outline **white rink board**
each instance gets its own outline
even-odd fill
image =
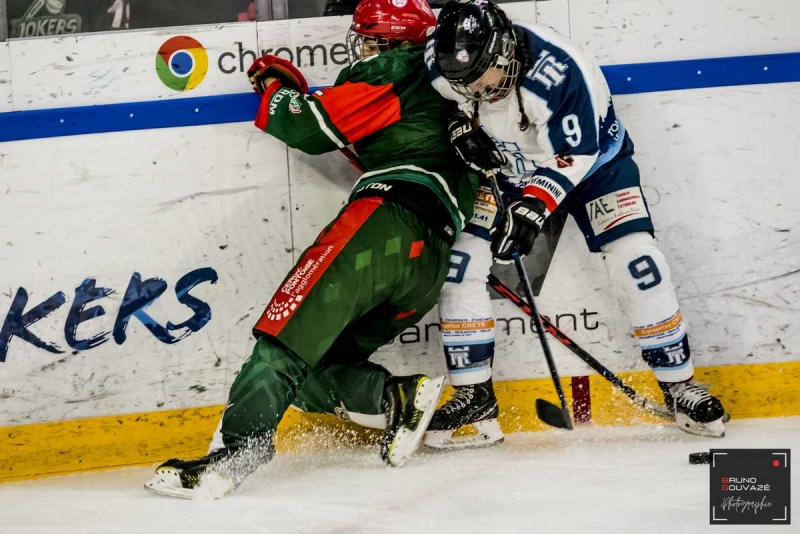
[[[800,144],[800,132],[791,125],[800,119],[800,84],[778,84],[615,96],[618,114],[634,140],[644,190],[655,222],[660,247],[667,256],[692,343],[692,352],[696,365],[785,361],[800,340],[800,327],[796,325],[800,299],[800,281],[797,276],[780,277],[797,270],[800,259],[800,238],[797,234],[800,206],[786,200],[800,194],[795,170],[800,158],[792,147]],[[575,333],[566,317],[561,326],[584,348],[615,370],[645,369],[622,308],[612,301],[601,256],[589,253],[577,227],[570,218],[563,233],[538,304],[543,314],[576,314],[579,329]],[[316,158],[289,151],[293,194],[296,249],[309,244],[346,197],[347,170],[340,154],[324,156],[326,163],[313,164]],[[528,327],[523,337],[519,323],[512,323],[512,336],[505,335],[503,322],[497,328],[498,341],[495,374],[501,380],[549,376],[537,338]],[[379,361],[392,370],[411,371],[421,368],[428,372],[444,372],[444,363],[436,327],[428,327],[430,343],[425,343],[425,326],[438,321],[436,313],[430,313],[420,325],[420,343],[415,343],[413,334],[380,351]],[[586,373],[589,369],[555,341],[550,345],[558,356],[560,372],[565,375]],[[511,303],[494,300],[497,317],[522,317]],[[740,135],[742,124],[747,124],[747,136]],[[777,158],[758,155],[783,154]]]
[[[66,303],[30,328],[32,333],[66,351],[53,355],[18,338],[12,339],[0,378],[0,425],[214,404],[224,399],[231,375],[235,374],[252,345],[249,332],[274,288],[292,265],[288,188],[284,147],[247,123],[234,124],[62,138],[2,144],[0,183],[2,201],[0,271],[3,275],[0,311],[4,319],[17,288],[25,287],[30,299],[26,311],[61,290],[66,296]],[[186,321],[193,311],[176,301],[175,286],[180,278],[198,268],[213,268],[219,282],[198,284],[190,294],[210,305],[212,318],[201,330],[174,344],[162,343],[135,318],[131,318],[122,345],[109,338],[102,346],[74,352],[65,340],[65,326],[76,288],[86,278],[96,279],[98,287],[114,289],[114,293],[87,306],[101,305],[107,313],[79,325],[77,338],[87,338],[113,329],[128,283],[135,271],[145,279],[162,278],[169,286],[146,312],[162,325]]]
[[[0,45],[0,113],[7,112],[12,110],[12,96],[11,77],[8,44],[3,41]]]
[[[570,7],[569,0],[549,0],[547,1],[533,2],[536,9],[535,22],[547,25],[566,36],[570,36],[571,32],[570,25]],[[514,23],[525,23],[527,17],[529,17],[530,9],[529,2],[507,4],[503,6],[511,18]]]
[[[800,18],[800,4],[784,0],[762,0],[758,2],[747,0],[704,1],[682,0],[570,0],[571,37],[583,45],[586,51],[594,55],[602,65],[778,53],[800,51],[800,34],[797,30],[797,22]]]
[[[113,32],[40,39],[14,40],[5,46],[9,46],[13,70],[13,111],[215,95],[246,92],[250,89],[244,73],[258,53],[272,51],[302,67],[311,87],[332,84],[346,60],[345,34],[349,24],[349,17],[323,18],[197,26],[127,32]],[[516,23],[539,22],[577,40],[603,64],[611,64],[788,52],[800,50],[800,33],[795,31],[794,22],[800,18],[800,5],[782,0],[765,0],[757,5],[746,0],[730,2],[705,2],[701,11],[689,0],[666,3],[660,0],[549,0],[538,2],[515,2],[503,6]],[[184,34],[197,39],[207,50],[209,67],[207,77],[197,88],[183,92],[170,89],[159,80],[155,67],[156,52],[168,38]],[[0,58],[0,81],[3,62]]]
[[[28,291],[26,311],[61,291],[66,303],[30,327],[31,332],[66,352],[54,355],[15,336],[0,370],[0,426],[224,403],[233,376],[253,345],[250,328],[297,256],[340,209],[356,175],[339,153],[313,158],[288,149],[246,123],[0,143],[0,273],[0,320],[4,319],[19,288]],[[697,365],[773,362],[794,358],[799,341],[800,251],[797,170],[800,165],[800,84],[776,84],[615,96],[618,114],[631,132],[661,246],[669,259]],[[14,109],[20,110],[248,92],[244,74],[254,50],[286,48],[307,72],[311,86],[331,83],[338,72],[331,51],[343,41],[347,18],[336,17],[16,41],[0,45],[0,111],[9,110],[8,72],[14,72]],[[772,0],[759,4],[706,2],[702,12],[689,2],[556,0],[506,5],[514,20],[537,20],[575,37],[604,64],[800,51],[800,37],[788,25],[800,15],[800,6]],[[577,332],[566,319],[561,326],[582,346],[614,370],[644,369],[621,306],[611,300],[601,256],[589,254],[574,223],[568,220],[539,301],[543,313],[576,315]],[[145,311],[161,325],[186,321],[193,311],[176,299],[175,286],[180,278],[199,268],[213,268],[220,281],[196,285],[190,294],[211,306],[212,319],[198,331],[173,344],[161,343],[135,316],[129,320],[124,344],[113,341],[74,354],[66,342],[65,326],[77,288],[85,278],[115,292],[84,307],[102,306],[105,314],[79,324],[78,340],[112,330],[132,274],[163,279],[168,289]],[[209,48],[209,75],[197,89],[185,92],[170,91],[156,76],[154,55],[161,44],[173,35],[191,35]],[[419,343],[413,332],[380,351],[375,358],[395,372],[445,372],[438,335],[433,312],[422,322]],[[548,376],[538,342],[528,325],[523,337],[517,320],[508,336],[500,321],[495,376],[501,380]],[[555,341],[552,346],[564,377],[589,371]],[[509,302],[494,301],[498,318],[523,317]],[[13,68],[2,62],[8,46]]]
[[[328,86],[333,85],[340,70],[347,65],[347,48],[345,44],[345,36],[352,21],[351,17],[326,17],[264,22],[258,23],[259,48],[263,51],[271,50],[279,56],[292,61],[302,69],[310,87]]]
[[[160,30],[92,34],[86,35],[16,41],[10,43],[13,72],[14,110],[27,110],[155,100],[166,98],[184,98],[246,92],[252,88],[240,69],[240,49],[254,51],[256,47],[256,24],[240,23],[224,25],[188,27]],[[208,57],[208,74],[199,86],[188,91],[176,91],[163,84],[157,75],[156,60],[158,50],[170,37],[184,35],[195,38],[205,47]],[[244,55],[245,71],[256,56]],[[220,70],[220,63],[225,70],[234,70],[230,75]]]

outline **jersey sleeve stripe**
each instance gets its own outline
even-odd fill
[[[553,213],[557,207],[559,203],[551,192],[545,188],[537,184],[531,184],[523,188],[523,195],[528,196],[532,196],[544,202],[548,212]]]
[[[544,201],[549,211],[553,212],[571,190],[574,189],[574,185],[566,178],[554,170],[544,167],[540,167],[529,183],[523,187],[523,194],[533,196]]]
[[[320,128],[325,134],[337,147],[342,148],[346,146],[334,133],[328,126],[319,110],[313,100],[309,98],[308,102],[309,106],[318,122]]]
[[[553,182],[558,188],[568,194],[576,185],[565,176],[558,172],[548,167],[542,166],[537,169],[536,174],[537,177],[543,177]]]

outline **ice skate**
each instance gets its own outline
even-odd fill
[[[729,419],[719,399],[708,393],[707,388],[693,381],[674,383],[658,382],[664,393],[665,403],[668,408],[674,411],[677,425],[682,431],[699,436],[720,438],[725,436],[724,423]]]
[[[234,450],[225,448],[216,450],[203,457],[189,460],[171,459],[156,467],[155,476],[144,485],[145,490],[161,495],[186,499],[195,499],[200,498],[217,499],[230,494],[252,473],[261,465],[269,462],[274,455],[274,447],[270,438],[266,444]]]
[[[437,449],[462,449],[483,447],[501,444],[505,439],[497,419],[499,410],[491,379],[483,383],[456,387],[452,398],[435,413],[425,436],[425,446]],[[473,433],[467,434],[470,426],[474,428]],[[466,435],[457,435],[462,432]]]
[[[388,464],[394,467],[401,467],[416,449],[420,442],[436,408],[444,383],[444,377],[430,378],[423,375],[414,375],[405,377],[392,377],[387,380],[384,395],[385,413],[387,421],[386,430],[381,442],[381,457]]]

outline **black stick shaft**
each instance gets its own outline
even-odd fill
[[[527,302],[531,310],[531,316],[534,321],[539,338],[548,366],[551,375],[561,403],[562,410],[568,411],[567,403],[556,366],[550,349],[540,317],[536,309],[533,293],[528,275],[521,258],[517,252],[513,252],[513,259],[519,276],[523,283],[524,289],[526,294]]]

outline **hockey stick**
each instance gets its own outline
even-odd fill
[[[541,398],[536,400],[536,406],[537,416],[548,425],[560,428],[573,429],[573,423],[567,406],[565,397],[554,361],[552,357],[542,324],[536,311],[530,282],[519,254],[515,253],[514,258],[520,277],[524,282],[528,301],[533,311],[533,317],[553,381],[561,403],[561,408]],[[358,156],[347,147],[340,147],[339,151],[344,155],[355,169],[362,174],[367,170]],[[486,173],[486,177],[490,181],[499,211],[504,209],[499,188],[494,173]]]
[[[540,319],[545,329],[549,333],[605,379],[622,392],[636,405],[661,418],[673,421],[675,420],[674,413],[669,411],[666,407],[648,398],[641,395],[630,386],[626,385],[622,380],[564,333],[546,317],[542,315]],[[523,312],[532,317],[534,312],[521,297],[512,289],[494,275],[490,274],[487,279],[490,287],[520,308]]]
[[[601,376],[626,395],[632,403],[664,419],[675,421],[674,412],[669,411],[666,407],[641,395],[625,383],[611,371],[554,325],[546,316],[538,315],[544,329],[548,332]],[[516,305],[533,319],[534,313],[525,301],[512,289],[492,274],[488,275],[488,283],[493,289]],[[366,168],[355,153],[347,147],[342,147],[340,151],[357,171],[363,174]],[[498,207],[502,209],[502,198],[494,176],[488,177],[492,187],[494,196],[498,199]],[[558,414],[555,419],[561,419],[561,409],[550,403],[549,411],[557,410]],[[547,402],[537,398],[537,414],[539,410],[539,405]],[[557,387],[559,390],[560,382]]]
[[[536,406],[537,416],[548,425],[569,430],[573,430],[573,424],[559,376],[539,314],[536,310],[532,287],[526,270],[518,251],[514,250],[512,257],[525,292],[527,303],[531,310],[531,316],[535,324],[537,332],[548,366],[550,374],[561,404],[561,408],[541,398],[536,398]],[[497,171],[484,173],[491,185],[498,211],[502,215],[505,211],[502,195],[496,179]]]
[[[345,146],[340,148],[339,150],[347,159],[354,168],[361,174],[367,173],[367,169],[363,163],[360,159],[350,148]]]
[[[541,398],[536,399],[536,411],[540,419],[548,425],[569,430],[573,429],[573,424],[555,363],[546,338],[542,322],[536,308],[530,281],[519,254],[516,250],[512,255],[519,276],[522,282],[537,332],[548,366],[555,387],[561,404],[561,408]]]

